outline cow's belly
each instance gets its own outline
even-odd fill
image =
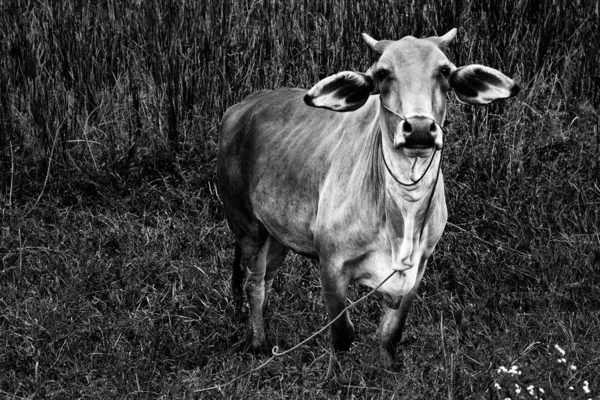
[[[313,229],[314,225],[313,210],[309,207],[298,202],[292,206],[282,206],[275,200],[270,204],[262,203],[255,211],[257,217],[262,223],[272,236],[285,246],[297,253],[315,258],[317,257],[317,252],[315,247]]]

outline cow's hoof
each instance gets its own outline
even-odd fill
[[[337,352],[344,352],[349,351],[355,337],[354,328],[351,323],[342,333],[332,332],[332,345],[333,349]]]
[[[391,352],[383,350],[381,350],[380,355],[380,363],[383,368],[389,371],[393,371],[395,372],[400,370],[402,362],[401,361],[401,357],[396,357],[395,352]]]
[[[380,354],[380,362],[383,368],[387,369],[391,369],[392,366],[395,360],[394,356],[388,352],[383,350]]]
[[[261,343],[257,343],[253,342],[252,343],[250,347],[250,352],[256,354],[267,355],[271,355],[271,348],[267,345],[266,341],[265,341]]]
[[[267,340],[257,340],[249,331],[243,338],[240,342],[233,346],[233,350],[238,352],[255,354],[260,355],[260,354],[271,355],[271,348],[267,344]]]
[[[334,381],[339,383],[343,377],[344,371],[344,367],[347,363],[348,353],[344,351],[343,352],[331,351],[330,354],[328,367],[327,372],[324,378],[327,381],[333,382]]]

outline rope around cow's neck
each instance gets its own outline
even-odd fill
[[[383,149],[383,139],[381,136],[380,145],[380,149],[382,158],[385,166],[388,172],[395,181],[401,185],[407,187],[415,186],[422,180],[427,173],[432,164],[436,154],[437,150],[432,154],[430,161],[427,167],[420,178],[415,181],[411,183],[406,183],[397,178],[389,166],[385,157]],[[386,105],[381,98],[380,102],[382,107],[389,112],[399,117],[402,121],[406,121],[405,117],[399,113],[394,111],[386,106]],[[442,126],[441,124],[434,120],[434,123],[438,125],[444,134],[447,134],[447,129]],[[439,165],[438,167],[438,177],[439,175]],[[380,128],[382,135],[383,137],[383,132]],[[440,157],[440,165],[442,160]],[[442,149],[443,152],[443,146]],[[437,183],[437,177],[436,180]]]
[[[427,205],[424,216],[424,219],[420,231],[419,237],[419,241],[421,240],[423,233],[425,227],[427,222],[428,216],[433,198],[438,184],[439,178],[441,171],[441,166],[443,159],[443,155],[444,147],[443,145],[440,151],[440,160],[438,164],[438,168],[434,184],[431,190],[431,194],[429,197]]]
[[[395,181],[401,185],[407,187],[413,186],[419,183],[427,173],[435,157],[437,150],[432,154],[431,159],[426,169],[420,178],[412,183],[407,184],[398,179],[390,168],[385,158],[383,147],[383,132],[380,127],[381,136],[380,139],[380,145],[381,155],[385,166],[388,172]],[[441,170],[441,166],[443,159],[444,146],[441,147],[440,154],[440,158],[434,184],[432,188],[430,197],[429,197],[422,226],[421,227],[419,237],[419,241],[420,241],[426,224],[430,208],[437,186]],[[382,99],[380,99],[381,106],[388,111],[397,116],[404,121],[406,121],[405,117],[386,106]],[[448,130],[441,125],[441,124],[434,120],[435,124],[437,124],[445,135],[448,133]]]
[[[415,181],[411,183],[405,183],[398,179],[393,172],[389,166],[386,160],[383,149],[383,141],[381,138],[380,143],[381,155],[385,166],[388,172],[395,181],[401,185],[405,187],[410,187],[415,185],[419,183],[424,177],[427,173],[434,160],[437,150],[435,150],[431,157],[430,161],[427,167],[421,177]],[[441,159],[440,162],[441,165]]]

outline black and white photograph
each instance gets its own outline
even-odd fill
[[[171,399],[600,400],[600,2],[577,0],[0,0],[0,398],[15,400],[52,399]]]

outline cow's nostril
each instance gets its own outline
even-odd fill
[[[436,129],[435,122],[432,122],[430,126],[430,132],[434,132]]]
[[[405,120],[403,126],[403,131],[407,133],[413,132],[412,131],[412,126],[409,122]]]

